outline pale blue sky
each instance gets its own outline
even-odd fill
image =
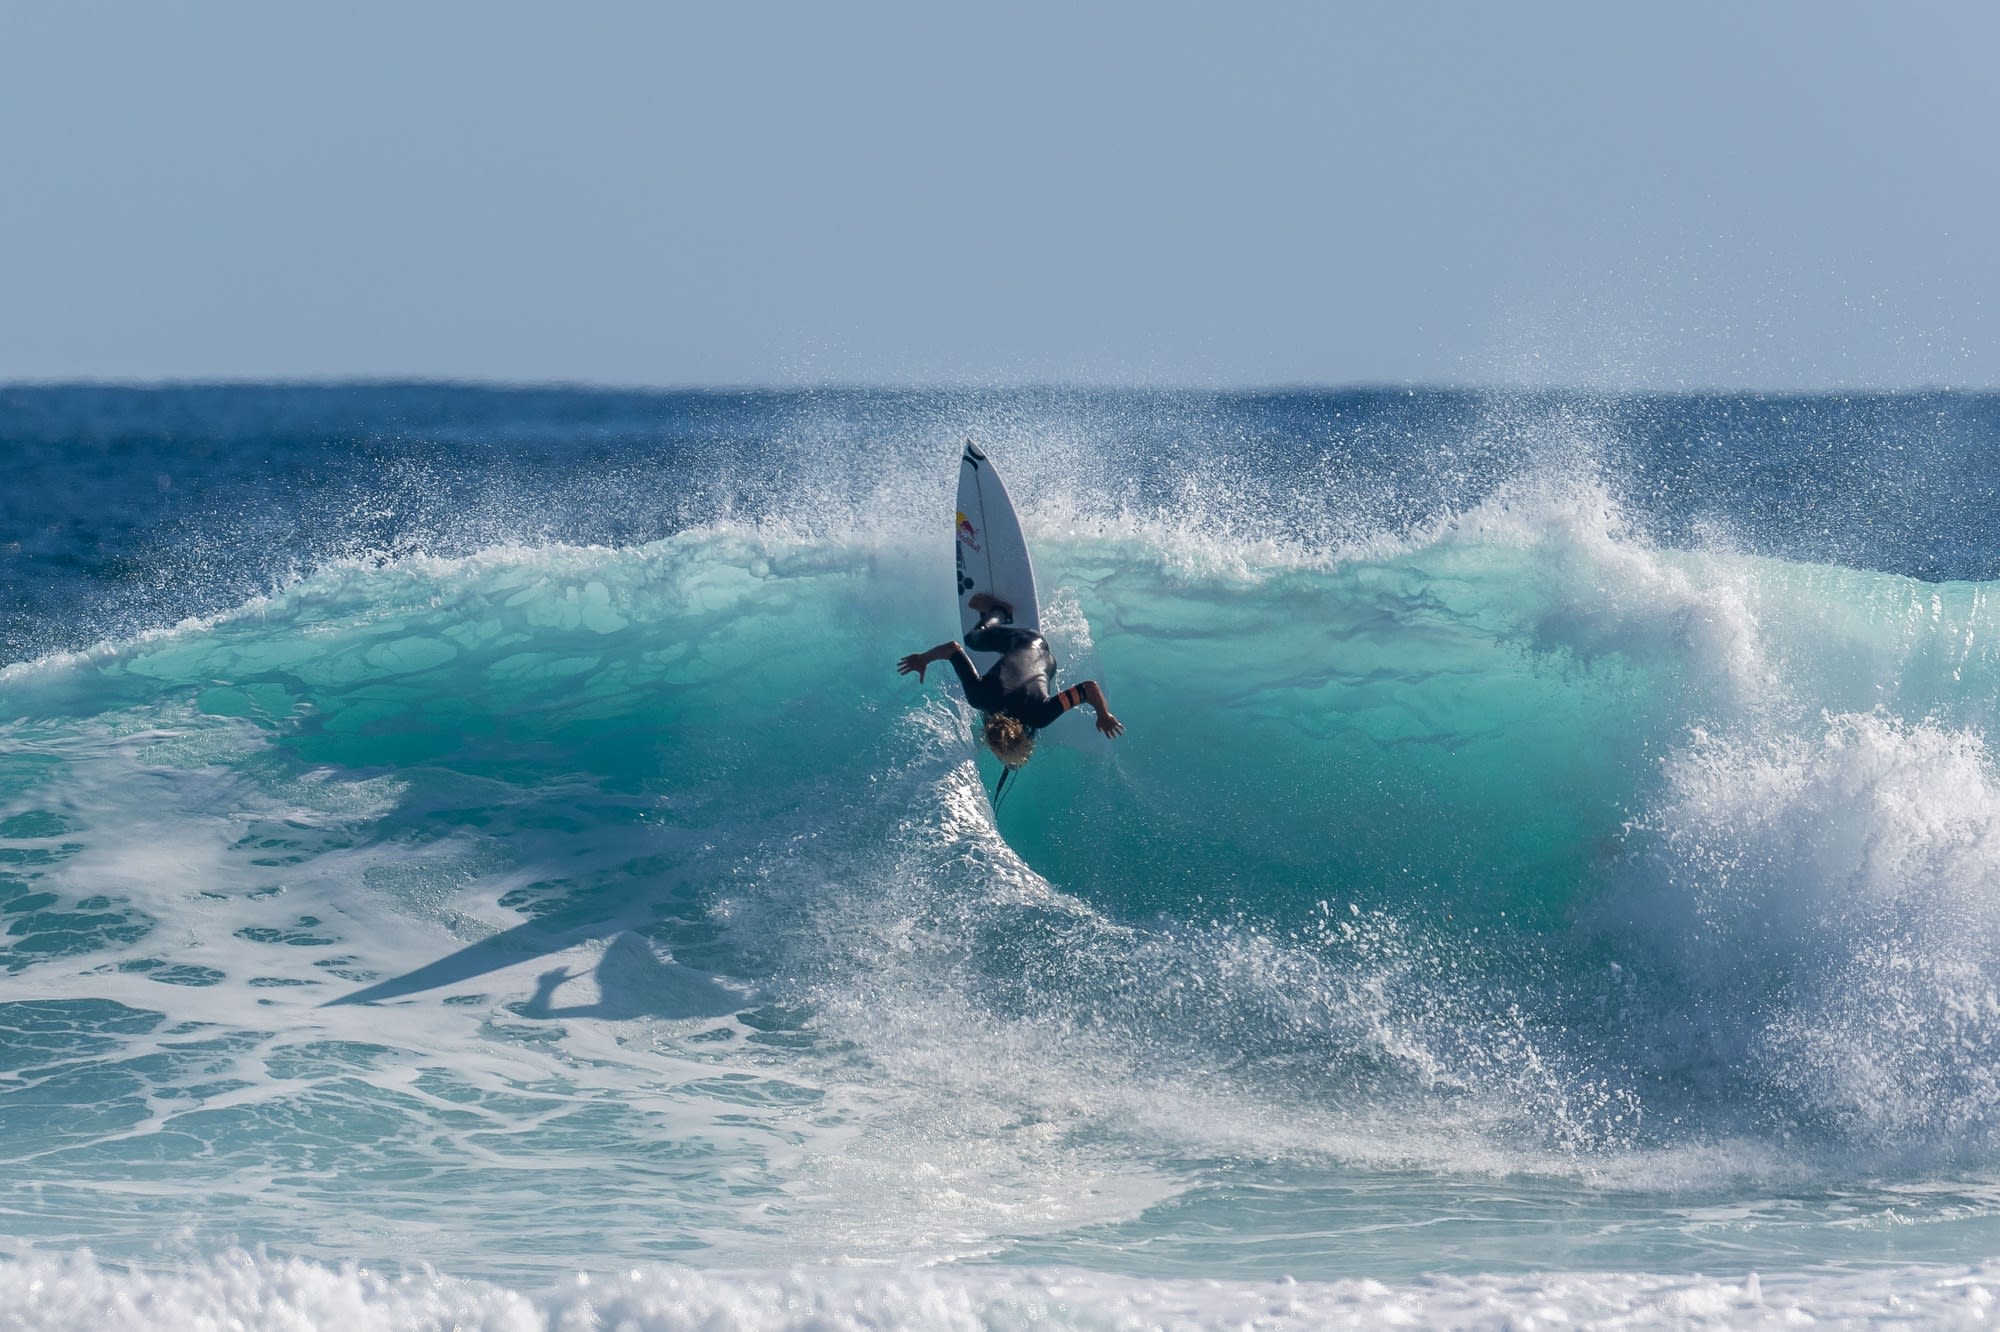
[[[647,385],[1062,382],[1220,385],[1499,382],[1758,387],[2000,385],[1995,139],[2000,133],[2000,11],[1990,6],[1775,4],[974,5],[970,4],[0,3],[0,380],[412,376]]]

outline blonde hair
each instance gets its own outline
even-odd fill
[[[1019,719],[1004,713],[986,713],[981,731],[986,746],[1008,768],[1017,768],[1026,763],[1031,756],[1034,744],[1034,734]]]

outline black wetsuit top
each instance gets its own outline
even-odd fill
[[[1079,700],[1071,697],[1075,690],[1051,697],[1050,687],[1058,667],[1046,642],[1038,632],[1006,623],[998,611],[993,611],[963,640],[969,649],[1003,654],[982,677],[961,654],[951,658],[969,703],[979,711],[1011,715],[1033,730],[1046,726]]]

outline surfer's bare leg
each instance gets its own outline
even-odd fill
[[[1010,603],[997,600],[988,593],[978,592],[968,599],[967,606],[987,617],[989,613],[997,611],[1005,623],[1011,624],[1014,620]]]

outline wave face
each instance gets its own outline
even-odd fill
[[[432,1299],[337,1274],[343,1264],[540,1288],[644,1263],[721,1301],[778,1299],[743,1273],[832,1260],[967,1262],[965,1283],[891,1282],[868,1299],[1007,1309],[1083,1272],[1112,1311],[1206,1300],[1184,1277],[1256,1282],[1457,1275],[1483,1300],[1551,1301],[1523,1271],[1798,1272],[1800,1309],[1874,1285],[1811,1286],[1813,1265],[1983,1264],[2000,1245],[2000,774],[1987,741],[2000,688],[1999,555],[1977,453],[1995,407],[1981,398],[1568,400],[1447,395],[843,394],[666,396],[360,389],[18,390],[0,397],[0,446],[14,451],[0,727],[0,1198],[15,1259],[86,1307],[125,1288],[95,1261],[179,1273],[186,1290],[312,1288],[328,1299]],[[1053,728],[996,817],[956,691],[895,676],[894,659],[951,633],[947,532],[955,441],[976,432],[1022,501],[1063,679],[1101,678],[1129,733],[1109,744],[1076,719]],[[1679,1283],[1637,1276],[1585,1280],[1596,1316]],[[571,1305],[479,1288],[494,1327]],[[1035,1269],[1029,1294],[972,1260]],[[846,1278],[802,1277],[818,1299],[847,1299]]]

